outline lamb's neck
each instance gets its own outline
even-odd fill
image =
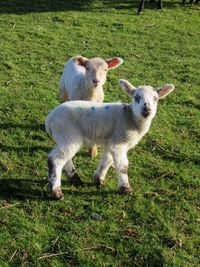
[[[153,118],[138,118],[134,113],[131,107],[131,105],[125,105],[124,108],[126,116],[126,119],[128,123],[128,126],[134,130],[135,130],[140,134],[143,136],[144,135],[147,133],[151,125],[152,119]]]

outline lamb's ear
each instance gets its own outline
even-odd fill
[[[131,83],[126,80],[121,79],[120,81],[119,79],[119,84],[124,91],[131,96],[133,95],[133,93],[136,89]]]
[[[163,98],[172,92],[175,88],[176,87],[172,84],[167,84],[162,87],[156,90],[158,94],[160,100],[161,99]]]
[[[82,65],[80,66],[86,67],[86,63],[88,60],[89,59],[82,56],[77,56],[73,58],[73,62],[77,64],[78,65]]]
[[[105,61],[108,65],[108,69],[113,69],[118,67],[124,62],[122,58],[116,57],[108,59],[105,60]]]

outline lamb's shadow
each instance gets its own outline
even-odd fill
[[[11,178],[7,177],[9,178],[0,179],[0,199],[10,199],[21,200],[30,199],[34,200],[35,199],[44,200],[48,200],[48,196],[45,189],[46,185],[46,181],[37,181],[24,178],[19,179],[17,178]]]
[[[105,191],[104,189],[94,186],[94,184],[90,183],[85,183],[83,187],[78,187],[78,188],[73,186],[69,187],[64,186],[63,192],[66,197],[67,197],[67,195],[84,197],[93,196],[100,196],[104,198],[108,197],[109,196],[115,196],[120,194],[118,190],[116,189],[109,189]]]
[[[0,179],[0,199],[5,200],[19,200],[21,201],[29,199],[31,200],[48,201],[53,201],[49,193],[50,193],[47,184],[47,180],[33,180],[24,178],[18,179],[20,178],[12,178],[6,177],[8,178]],[[117,190],[102,190],[96,187],[95,187],[93,183],[85,183],[83,187],[77,187],[73,186],[66,180],[62,181],[63,187],[63,192],[66,199],[68,195],[76,197],[77,196],[85,197],[92,196],[101,196],[104,198],[111,195],[115,196],[119,194]]]

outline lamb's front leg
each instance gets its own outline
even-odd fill
[[[121,193],[130,194],[132,193],[132,189],[129,183],[128,174],[128,166],[129,162],[127,156],[127,152],[126,147],[122,146],[117,146],[112,150],[112,154],[114,161],[114,163],[116,170],[118,178],[118,182],[119,190]]]
[[[98,186],[102,185],[104,182],[106,174],[109,168],[113,163],[113,159],[111,154],[106,150],[105,149],[102,153],[101,159],[95,174],[94,179],[94,183]]]

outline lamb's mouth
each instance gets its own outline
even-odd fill
[[[145,118],[146,118],[151,114],[151,110],[144,109],[143,111],[142,109],[141,115]]]

